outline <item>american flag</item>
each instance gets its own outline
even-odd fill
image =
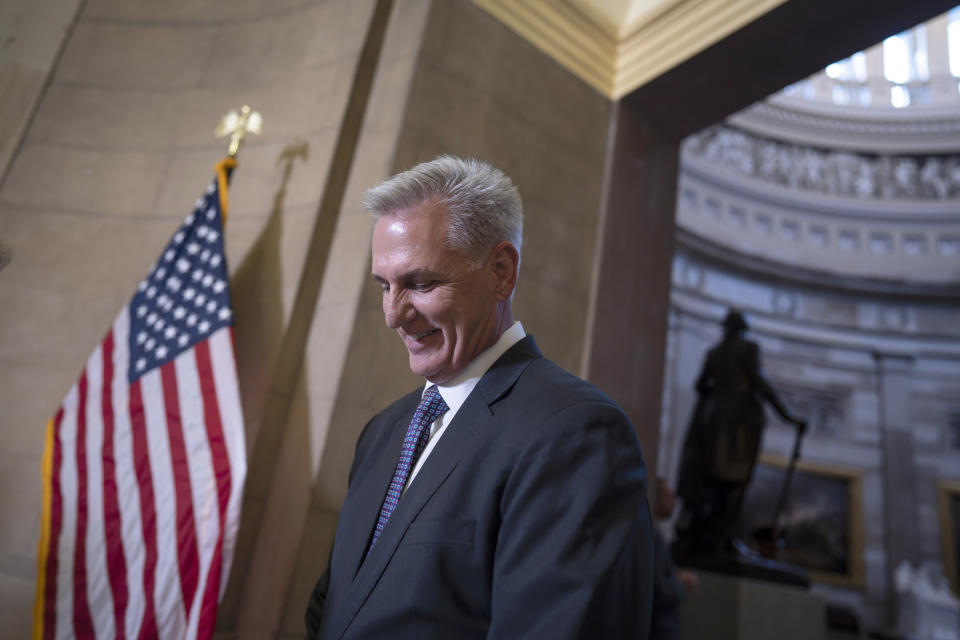
[[[223,240],[227,177],[236,162],[230,157],[217,165],[216,177],[138,287],[129,305],[124,306],[48,425],[43,465],[44,493],[34,625],[34,638],[211,638],[232,559],[246,467],[243,423],[233,348],[232,315]]]

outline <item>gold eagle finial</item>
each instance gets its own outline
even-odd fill
[[[262,130],[263,119],[260,113],[251,109],[248,105],[243,105],[239,110],[233,109],[223,117],[215,130],[215,136],[220,137],[230,136],[230,144],[228,150],[228,156],[235,157],[242,141],[248,133],[259,134]]]

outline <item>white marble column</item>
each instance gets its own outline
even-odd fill
[[[949,51],[947,31],[948,23],[948,14],[944,13],[926,23],[927,55],[928,55],[932,100],[938,102],[945,101],[960,102],[960,94],[957,89],[958,79],[950,75],[949,62]]]
[[[870,103],[873,106],[890,106],[890,93],[889,84],[886,80],[883,71],[883,61],[882,44],[878,44],[865,51],[866,61],[866,71],[871,94]]]
[[[920,558],[916,523],[918,518],[917,505],[915,446],[912,430],[911,379],[913,371],[913,356],[876,352],[880,428],[883,459],[881,473],[884,488],[885,538],[889,606],[887,610],[894,616],[892,581],[893,573],[901,562],[906,561],[916,564]]]

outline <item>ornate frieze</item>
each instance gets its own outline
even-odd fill
[[[683,152],[748,177],[781,186],[829,195],[863,199],[946,200],[960,199],[960,155],[913,156],[907,155],[871,155],[801,146],[756,136],[725,125],[716,125],[691,136],[684,143]]]
[[[960,274],[960,205],[953,207],[957,200],[897,201],[834,199],[751,180],[720,170],[700,159],[685,156],[680,171],[677,198],[677,245],[705,247],[720,261],[779,273],[791,280],[815,281],[852,290],[882,290],[890,294],[947,296],[955,297]],[[685,286],[696,286],[703,276],[692,266],[681,275]],[[777,303],[785,312],[795,308],[791,299],[783,296]]]
[[[811,433],[833,436],[840,435],[843,430],[845,422],[845,406],[850,392],[826,388],[811,388],[778,382],[774,385],[785,403],[793,412],[804,417],[807,421]]]

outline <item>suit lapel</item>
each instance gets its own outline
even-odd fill
[[[472,437],[471,431],[460,428],[461,409],[399,502],[368,556],[363,559],[369,539],[369,531],[355,537],[363,543],[352,542],[346,551],[352,555],[353,568],[359,565],[352,583],[347,589],[342,602],[335,614],[339,617],[331,630],[331,638],[340,638],[347,628],[373,589],[396,550],[407,528],[429,499],[458,464],[468,440]],[[400,440],[389,456],[393,459],[389,477],[377,479],[375,487],[363,494],[367,500],[374,496],[375,508],[368,504],[363,506],[364,527],[369,521],[372,530],[400,451]],[[366,517],[372,507],[372,517]]]
[[[508,392],[524,369],[541,354],[531,336],[527,336],[506,352],[481,379],[457,414],[401,499],[369,555],[363,559],[372,529],[396,464],[406,426],[416,406],[404,413],[407,422],[395,429],[372,472],[357,493],[354,508],[341,514],[341,518],[349,518],[363,526],[369,525],[369,530],[344,544],[344,552],[351,563],[349,575],[355,576],[335,614],[339,617],[331,628],[331,638],[340,638],[355,617],[389,563],[407,529],[431,497],[451,474],[463,456],[470,454],[472,438],[483,430],[485,424],[493,419],[492,405]]]
[[[355,577],[363,560],[383,500],[395,469],[407,426],[420,400],[414,396],[409,406],[397,419],[389,434],[371,455],[370,467],[358,469],[356,476],[357,484],[356,489],[345,503],[340,515],[341,521],[353,524],[349,536],[343,542],[342,556],[346,565],[346,570],[342,575],[352,581]]]
[[[488,408],[492,411],[493,405],[502,397],[507,394],[524,370],[536,359],[542,356],[532,336],[528,335],[513,346],[499,358],[478,383],[471,396],[478,395],[482,397]]]

